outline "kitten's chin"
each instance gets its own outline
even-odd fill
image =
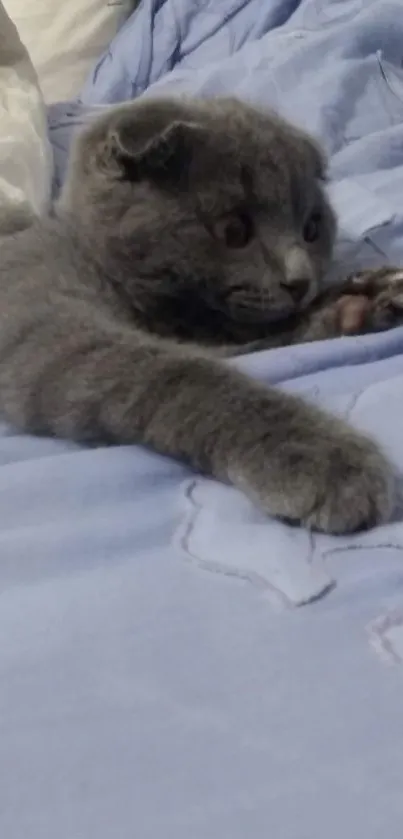
[[[286,320],[297,313],[296,307],[291,306],[287,308],[264,310],[257,311],[257,310],[241,308],[231,311],[230,316],[231,320],[240,325],[260,327],[269,326]]]
[[[298,309],[292,301],[283,301],[277,304],[270,303],[266,307],[262,305],[258,306],[245,300],[239,302],[232,300],[230,304],[223,308],[222,311],[230,320],[240,324],[259,326],[263,327],[284,320],[297,313]]]

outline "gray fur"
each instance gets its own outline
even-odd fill
[[[394,491],[391,470],[375,444],[297,398],[261,386],[225,365],[218,356],[262,345],[273,346],[337,334],[336,318],[321,315],[320,284],[332,251],[336,223],[323,191],[324,163],[321,152],[308,137],[274,117],[231,100],[208,102],[164,100],[127,105],[113,110],[91,126],[77,142],[55,217],[36,222],[30,229],[2,240],[0,251],[0,408],[6,419],[23,430],[86,441],[141,443],[241,488],[267,512],[331,532],[350,531],[388,519],[393,505]],[[308,244],[302,234],[312,213],[316,214],[319,237]]]

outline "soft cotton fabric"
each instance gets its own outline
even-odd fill
[[[0,232],[2,221],[11,214],[19,213],[24,214],[40,213],[48,207],[50,196],[53,162],[52,152],[47,133],[47,118],[44,103],[33,66],[14,26],[0,1]]]
[[[76,96],[92,66],[105,49],[133,8],[137,4],[135,0],[114,0],[110,2],[103,0],[68,0],[64,3],[59,0],[4,0],[4,5],[10,17],[16,25],[21,38],[29,53],[39,78],[42,91],[47,103],[56,102]]]

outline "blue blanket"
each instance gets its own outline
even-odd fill
[[[239,493],[188,472],[182,466],[135,447],[87,450],[71,444],[17,436],[6,427],[0,441],[0,676],[1,757],[0,826],[6,839],[134,838],[255,839],[268,835],[281,839],[401,838],[403,818],[402,782],[403,526],[400,519],[368,533],[346,538],[315,536],[264,518]],[[230,93],[273,107],[319,137],[331,155],[331,194],[341,220],[337,255],[345,266],[403,261],[403,17],[401,0],[143,0],[89,78],[79,102],[59,105],[50,112],[50,128],[60,181],[72,132],[102,107],[127,98],[185,92],[206,95]],[[403,472],[403,328],[384,335],[334,341],[258,354],[234,362],[254,376],[296,392],[342,415],[377,438]]]

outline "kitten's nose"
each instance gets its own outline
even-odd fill
[[[284,284],[284,288],[290,293],[295,303],[300,303],[304,298],[307,294],[310,288],[310,280],[305,277],[295,277],[297,278],[290,279]]]

